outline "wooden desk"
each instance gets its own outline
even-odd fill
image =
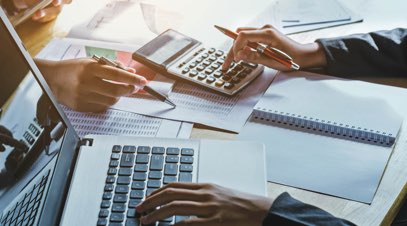
[[[336,216],[348,219],[358,225],[389,225],[392,221],[399,209],[401,201],[406,196],[407,167],[405,167],[407,162],[407,126],[405,123],[401,130],[401,134],[387,168],[372,205],[368,205],[319,194],[272,183],[268,184],[269,196],[274,198],[286,190],[295,197],[303,201],[320,207],[330,212]],[[342,0],[348,7],[362,15],[364,19],[363,23],[355,24],[291,35],[293,39],[303,43],[311,42],[318,38],[327,37],[332,37],[356,33],[407,26],[407,15],[405,11],[407,4],[404,0],[394,0],[390,2],[378,0]],[[54,22],[43,24],[31,22],[21,25],[17,30],[30,53],[34,56],[45,46],[48,41],[54,37],[62,37],[66,34],[67,28],[63,28],[56,26]],[[191,137],[195,138],[226,139],[234,139],[235,135],[227,133],[194,127]],[[407,79],[386,78],[373,81],[375,82],[394,85],[403,87],[407,87]],[[405,113],[407,117],[407,106]],[[72,8],[79,7],[72,5]],[[257,3],[262,4],[261,0]]]

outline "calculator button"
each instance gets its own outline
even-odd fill
[[[211,62],[212,60],[212,62],[217,60],[218,59],[214,56],[212,56],[208,58]]]
[[[202,71],[206,68],[204,66],[200,65],[196,68],[198,71]]]
[[[237,77],[242,79],[246,77],[247,77],[248,74],[245,72],[244,71],[240,72],[237,76]]]
[[[255,64],[246,62],[241,62],[241,64],[247,67],[253,68],[253,69],[257,67],[259,65]]]
[[[206,58],[209,57],[209,54],[205,53],[203,55],[202,53],[202,58]]]
[[[190,71],[189,68],[185,68],[182,70],[182,74],[185,74],[189,72]]]
[[[199,80],[202,80],[206,78],[208,76],[204,74],[200,74],[198,77]]]
[[[222,72],[221,71],[217,71],[212,75],[217,78],[218,78],[222,77]]]
[[[225,82],[221,80],[217,80],[219,81],[216,81],[215,85],[218,87],[224,86],[223,85]]]
[[[208,51],[208,53],[212,54],[213,53],[216,51],[215,48],[210,48]]]
[[[200,57],[196,59],[195,63],[200,63],[204,60],[202,59],[204,58]]]
[[[236,65],[235,69],[239,71],[241,71],[244,67],[242,65],[238,64],[239,65]]]
[[[234,87],[234,84],[230,83],[225,83],[224,87],[227,89],[230,89]]]
[[[210,84],[214,82],[216,79],[213,77],[208,77],[206,81],[206,82]]]
[[[211,69],[206,69],[205,71],[206,75],[207,73],[208,75],[213,73],[213,70]]]
[[[222,59],[220,59],[216,62],[219,64],[223,65],[224,64],[224,60]]]
[[[204,60],[202,64],[205,66],[208,66],[212,63],[210,61],[206,60],[205,61]]]
[[[219,57],[223,55],[225,53],[223,51],[219,50],[214,54]]]
[[[198,75],[198,72],[195,70],[194,70],[190,72],[189,75],[190,77],[194,77]]]
[[[215,70],[219,68],[220,66],[220,64],[215,64],[217,63],[213,64],[212,63],[211,68]]]
[[[242,80],[240,78],[234,77],[231,82],[231,83],[236,84],[240,82]]]
[[[189,65],[189,66],[191,69],[197,66],[198,65],[194,62]]]
[[[245,73],[250,74],[253,70],[249,68],[246,68],[244,71]]]
[[[225,75],[221,78],[225,81],[229,81],[231,78],[231,76]]]

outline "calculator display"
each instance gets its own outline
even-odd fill
[[[197,41],[172,30],[168,30],[168,31],[162,34],[147,44],[137,51],[138,54],[148,59],[156,64],[166,66],[179,56],[187,51],[196,44],[199,42]]]

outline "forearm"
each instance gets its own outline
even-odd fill
[[[326,66],[327,73],[336,76],[383,76],[392,77],[407,76],[407,29],[396,29],[388,31],[381,31],[364,34],[357,34],[343,37],[327,39],[318,39],[316,42],[320,44],[325,53],[327,65]]]
[[[283,193],[274,201],[271,207],[267,216],[263,222],[263,226],[281,225],[294,226],[319,225],[330,225],[345,226],[354,225],[354,224],[346,220],[341,219],[334,216],[323,210],[311,205],[303,203],[293,198],[287,193]]]

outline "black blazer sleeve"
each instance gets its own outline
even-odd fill
[[[341,226],[345,226],[356,225],[344,219],[337,218],[325,211],[314,206],[307,204],[301,202],[293,198],[287,193],[283,193],[274,201],[271,207],[267,216],[263,222],[263,226],[277,226],[281,225],[288,226],[299,226],[320,225]]]
[[[326,54],[327,62],[326,73],[336,76],[345,77],[362,76],[403,77],[407,77],[407,29],[403,28],[386,31],[379,31],[366,34],[357,34],[343,37],[326,39],[319,39],[315,41],[321,44]]]

